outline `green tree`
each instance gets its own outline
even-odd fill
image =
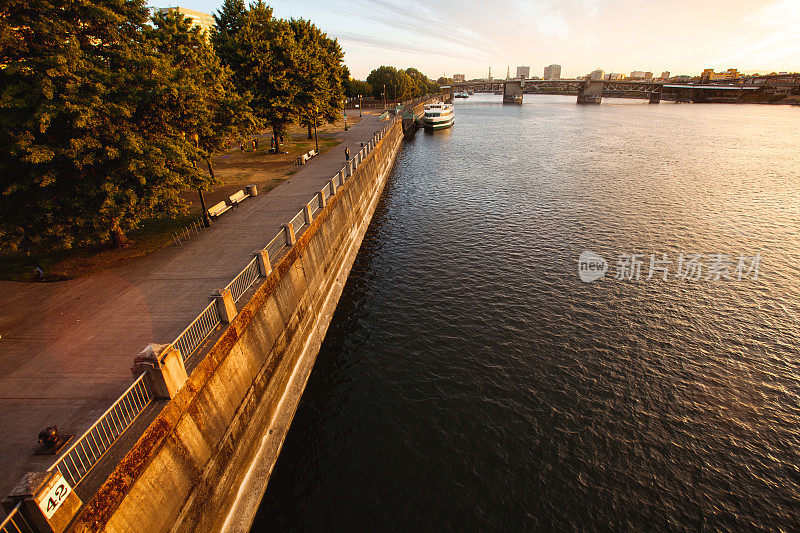
[[[231,79],[232,75],[228,69],[222,66],[212,47],[198,26],[192,24],[188,18],[174,10],[154,14],[152,21],[154,26],[147,31],[147,36],[152,46],[169,60],[171,84],[177,90],[169,95],[169,121],[193,141],[197,150],[196,157],[203,158],[213,181],[214,175],[211,159],[214,153],[221,151],[230,135],[241,139],[257,131],[257,121],[248,104],[251,99],[250,92],[238,93]]]
[[[238,13],[235,7],[228,4],[239,0],[226,0],[216,20],[226,26],[215,26],[213,41],[223,45],[216,49],[223,64],[232,69],[234,83],[240,92],[250,91],[253,97],[250,104],[256,117],[271,127],[277,151],[280,147],[280,142],[296,114],[296,94],[298,90],[293,73],[297,67],[296,58],[297,49],[289,22],[274,17],[272,9],[261,0],[253,4],[242,14],[223,20],[228,12]]]
[[[404,71],[409,76],[411,83],[411,91],[414,98],[421,97],[430,92],[431,92],[431,83],[428,77],[415,68],[409,68]]]
[[[180,212],[186,208],[179,196],[181,190],[206,184],[210,179],[193,166],[198,150],[183,136],[182,125],[169,123],[175,88],[168,73],[170,63],[149,44],[143,35],[148,13],[143,0],[85,0],[79,3],[51,3],[45,0],[5,0],[0,10],[0,236],[6,245],[23,249],[64,247],[101,242],[109,238],[121,245],[125,240],[125,232],[137,226],[143,218]]]
[[[372,87],[372,93],[375,98],[383,98],[384,86],[387,101],[397,100],[401,101],[419,97],[432,92],[438,92],[438,85],[432,82],[416,68],[409,68],[405,70],[399,70],[390,66],[381,66],[371,72],[366,81]]]
[[[397,98],[398,94],[398,72],[396,68],[389,66],[381,66],[372,71],[367,77],[366,81],[372,88],[374,97],[380,99],[392,100]]]
[[[326,52],[324,56],[325,68],[328,76],[327,97],[327,102],[320,110],[322,115],[327,122],[332,123],[336,120],[344,104],[344,86],[345,80],[349,78],[349,72],[344,64],[344,53],[336,39],[332,39],[323,34],[322,37],[322,44],[323,48]]]
[[[294,80],[297,90],[295,94],[295,110],[300,124],[307,127],[309,139],[312,138],[311,129],[315,121],[323,120],[329,122],[335,121],[341,108],[344,95],[342,81],[344,75],[343,66],[343,53],[337,41],[329,38],[314,25],[306,20],[290,20],[296,46]]]
[[[222,62],[234,71],[240,66],[234,63],[241,58],[236,54],[234,37],[238,34],[244,24],[247,15],[247,11],[244,0],[225,0],[222,5],[219,12],[213,15],[215,22],[211,35],[211,42],[219,58],[221,58]]]
[[[369,97],[374,92],[371,86],[368,82],[354,79],[349,79],[345,84],[345,93],[347,97],[352,98],[357,97],[360,95],[364,97]]]

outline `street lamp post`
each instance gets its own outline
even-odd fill
[[[206,228],[210,227],[211,221],[205,204],[203,192],[202,188],[198,188],[199,195],[200,199],[203,216],[203,226]]]
[[[314,129],[315,149],[317,154],[319,154],[319,149],[317,135],[317,119],[318,107],[314,107]]]
[[[346,97],[343,101],[343,106],[344,126],[344,131],[348,131],[347,120],[346,108],[347,102]]]
[[[362,117],[362,95],[358,95],[359,103],[359,117]]]
[[[384,105],[384,109],[385,111],[387,104],[386,105],[386,100],[387,94],[386,96],[386,91],[385,82],[383,85],[383,93]]]

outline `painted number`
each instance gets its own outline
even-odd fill
[[[71,492],[71,488],[67,482],[61,477],[40,502],[39,506],[47,519],[50,519],[62,504],[66,498]]]

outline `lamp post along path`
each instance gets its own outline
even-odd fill
[[[314,112],[314,132],[315,146],[316,154],[319,155],[319,148],[317,136],[317,117],[318,109],[319,108],[315,107]]]

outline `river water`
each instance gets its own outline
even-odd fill
[[[258,514],[253,530],[380,530],[757,529],[800,529],[800,109],[780,106],[660,103],[608,99],[598,106],[577,106],[573,97],[527,96],[523,105],[503,105],[498,96],[478,95],[457,103],[454,128],[432,134],[421,132],[402,149],[347,283]],[[607,272],[599,279],[585,283],[578,274],[579,256],[587,250],[606,260]]]

